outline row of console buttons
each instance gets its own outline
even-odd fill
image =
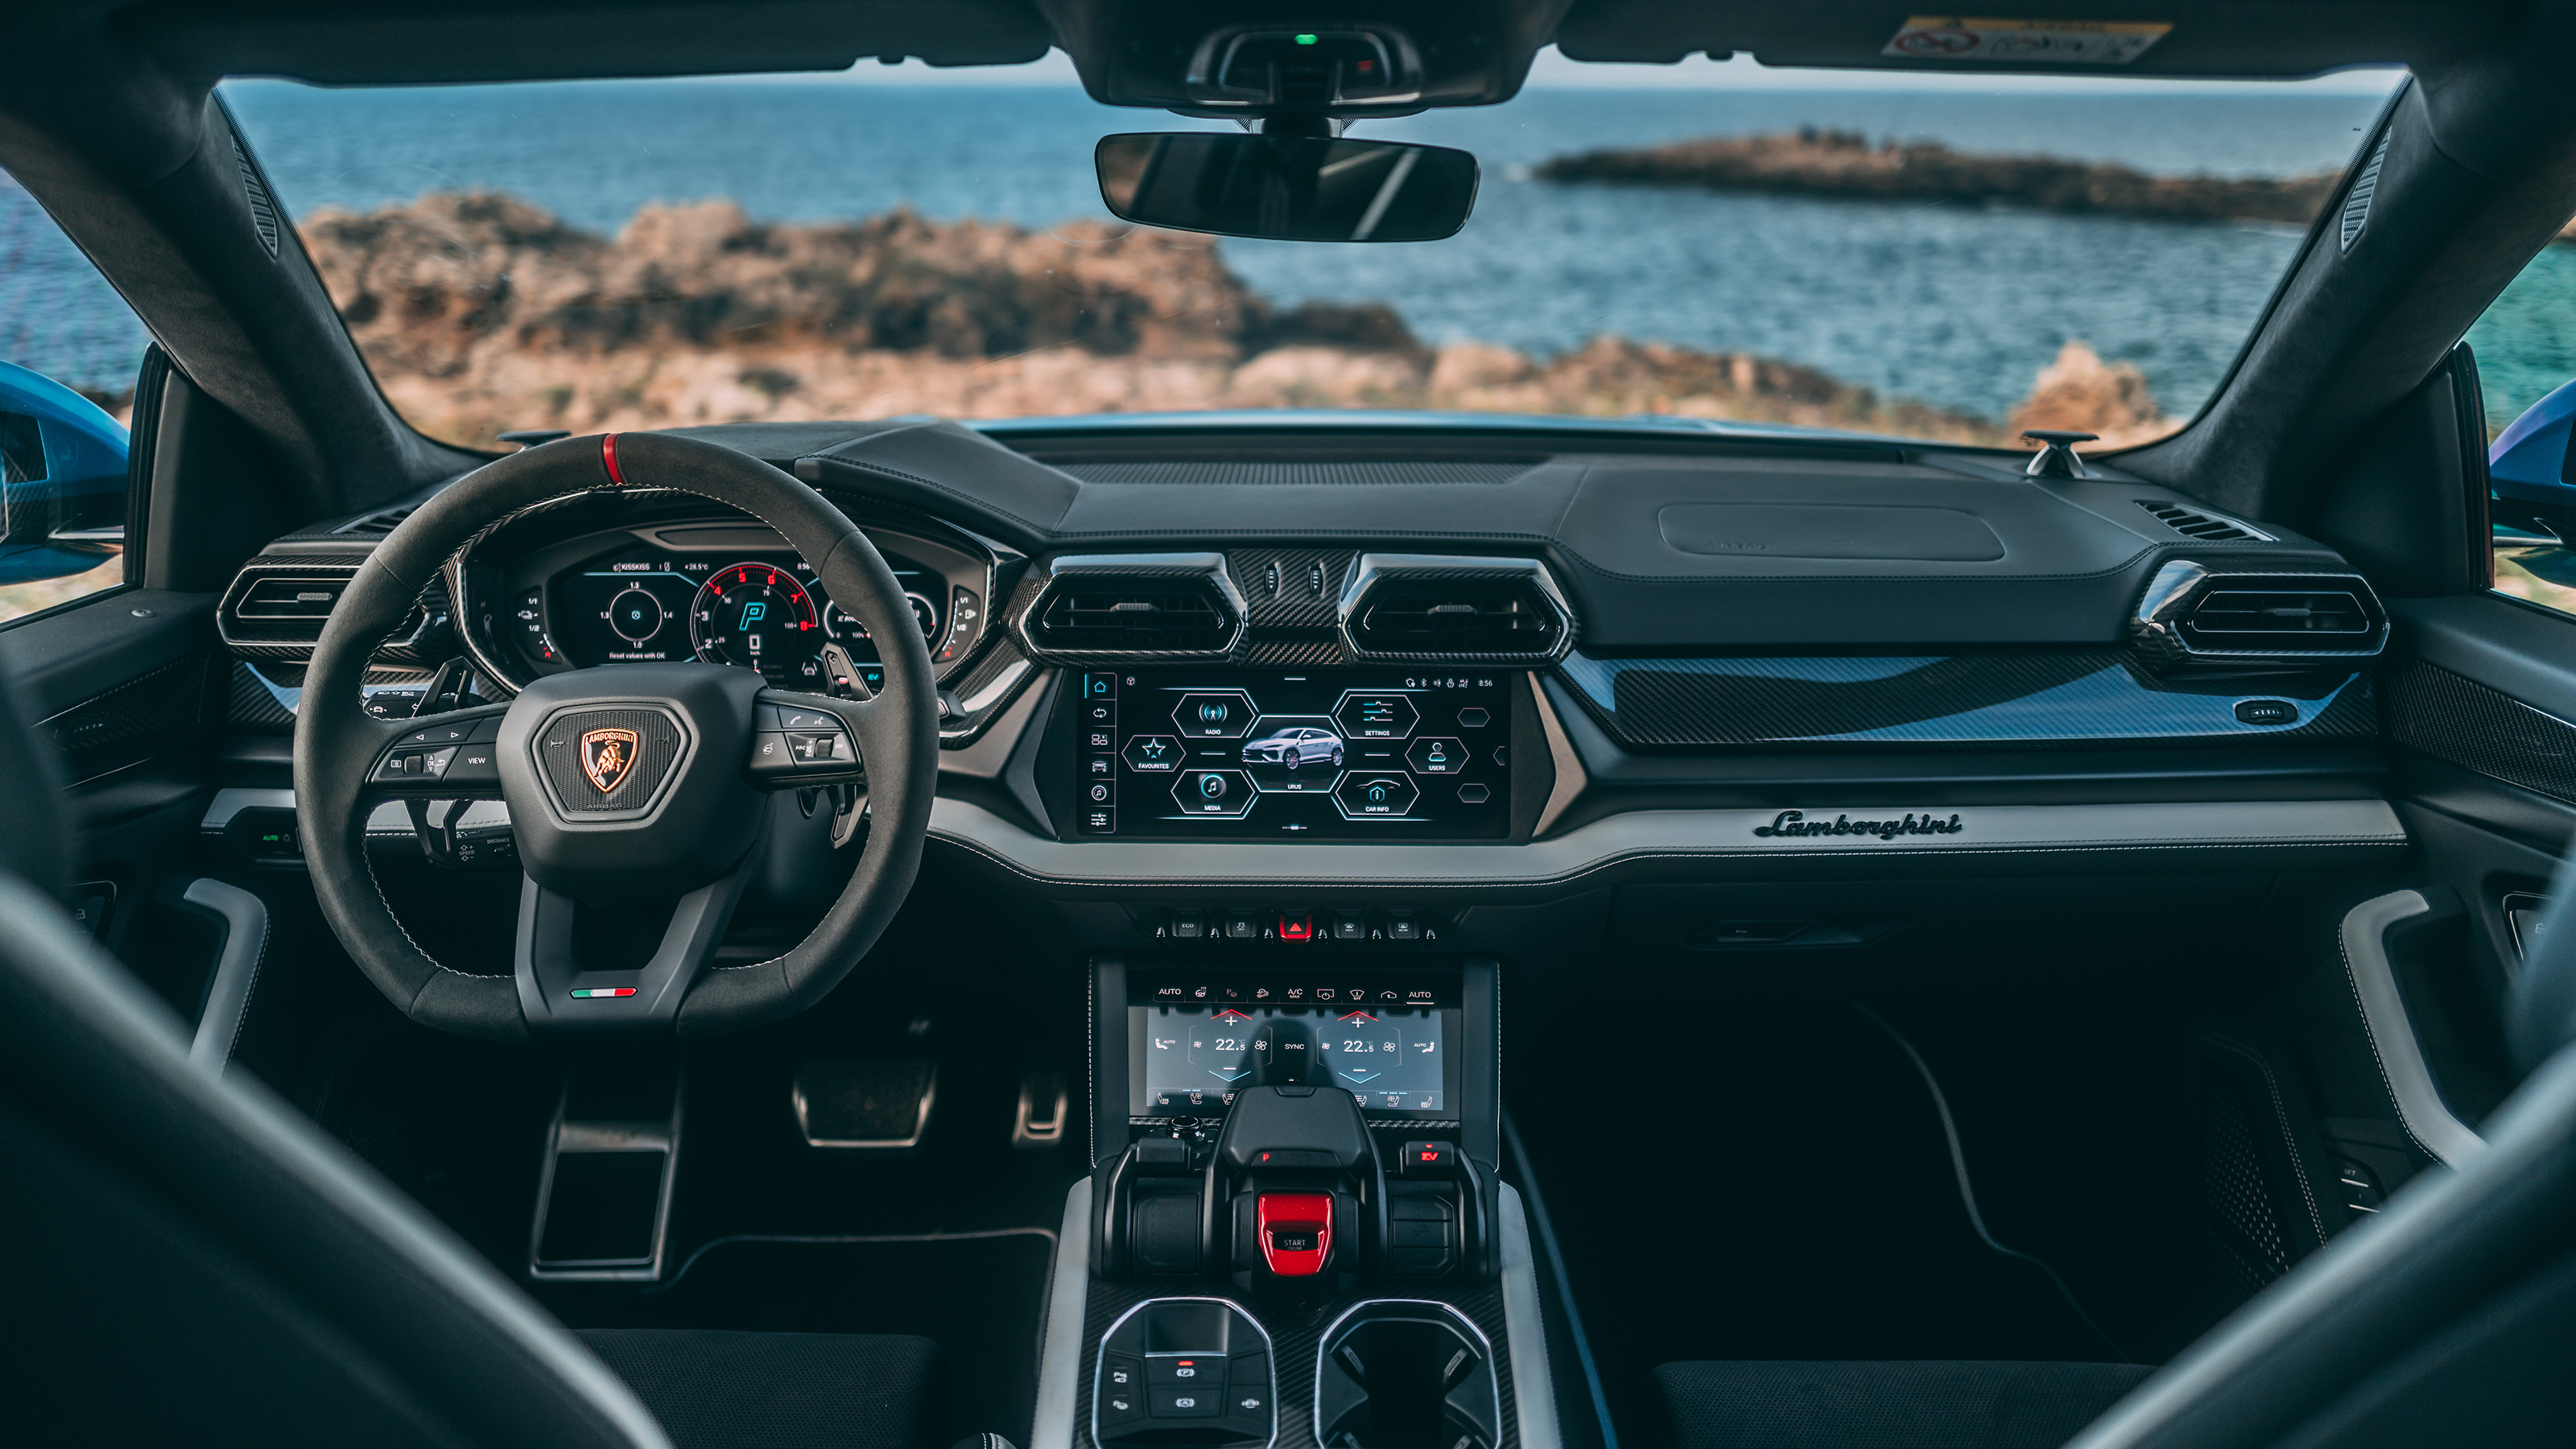
[[[1104,1355],[1096,1415],[1104,1439],[1152,1427],[1152,1421],[1220,1420],[1223,1427],[1251,1438],[1268,1439],[1272,1428],[1272,1384],[1268,1354],[1255,1351],[1228,1356],[1199,1354]]]
[[[1172,911],[1156,930],[1157,939],[1191,943],[1207,941],[1301,944],[1327,940],[1343,944],[1428,943],[1438,940],[1437,930],[1415,910],[1376,911],[1337,909],[1323,912],[1303,910],[1207,912]]]

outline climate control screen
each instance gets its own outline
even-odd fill
[[[1501,838],[1509,832],[1509,676],[1499,672],[1396,672],[1230,673],[1094,669],[1073,675],[1070,697],[1075,832],[1081,836],[1250,839]]]

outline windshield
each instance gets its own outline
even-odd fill
[[[965,418],[1212,409],[1423,409],[1612,417],[1659,414],[1990,444],[2032,427],[2095,431],[2112,447],[2171,432],[2212,393],[2397,78],[2380,72],[2294,84],[2188,84],[1772,71],[1747,63],[1580,67],[1549,54],[1514,102],[1355,125],[1352,136],[1461,147],[1482,165],[1473,217],[1446,240],[1367,244],[1252,241],[1131,227],[1105,211],[1091,153],[1104,134],[1234,128],[1091,102],[1063,64],[942,74],[866,63],[847,75],[368,89],[231,81],[224,92],[389,399],[425,433],[486,448],[502,433],[934,414]]]

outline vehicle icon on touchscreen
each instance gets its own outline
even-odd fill
[[[1248,742],[1242,748],[1242,761],[1248,765],[1278,765],[1293,773],[1308,764],[1320,764],[1332,769],[1340,769],[1346,748],[1341,738],[1326,730],[1308,726],[1292,726],[1279,729],[1262,738]]]

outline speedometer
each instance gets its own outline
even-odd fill
[[[696,592],[690,608],[690,631],[695,654],[703,661],[758,669],[774,685],[805,687],[820,675],[819,652],[827,637],[812,597],[793,575],[774,565],[746,561],[717,570]]]

